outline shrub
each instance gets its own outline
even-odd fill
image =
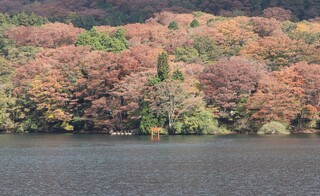
[[[290,134],[290,132],[286,127],[285,125],[279,122],[273,121],[268,123],[264,125],[263,125],[257,133],[260,134],[276,134],[283,135]]]
[[[220,134],[217,121],[214,117],[212,113],[206,110],[199,110],[201,111],[196,111],[192,113],[188,114],[183,117],[182,121],[178,122],[175,123],[174,127],[176,131],[176,133],[191,134],[203,135],[204,134]]]

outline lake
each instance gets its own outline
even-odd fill
[[[161,141],[151,142],[148,136],[76,135],[72,134],[50,135],[26,134],[22,135],[0,135],[0,195],[7,195],[116,195],[319,195],[320,189],[320,135],[266,136],[231,135],[227,136],[163,136]]]

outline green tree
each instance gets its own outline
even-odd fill
[[[184,114],[195,110],[200,107],[201,103],[203,103],[201,97],[197,96],[192,93],[188,93],[183,87],[182,83],[172,80],[167,80],[154,86],[149,93],[148,101],[151,111],[155,113],[157,117],[164,116],[167,121],[168,130],[170,134],[175,134],[174,125]]]
[[[0,131],[12,131],[15,125],[11,115],[11,109],[14,103],[14,99],[8,95],[9,94],[2,89],[2,85],[0,85],[1,89],[0,87]]]
[[[14,42],[11,40],[7,38],[0,33],[0,55],[1,53],[6,56],[8,51],[8,48],[13,47],[14,47]]]
[[[3,50],[5,57],[13,63],[16,64],[21,64],[19,65],[25,64],[31,60],[33,60],[39,50],[40,49],[35,47],[29,46],[25,46],[17,47],[13,45],[7,45]]]
[[[224,56],[231,56],[226,49],[223,49],[222,46],[218,45],[216,41],[213,39],[207,36],[194,36],[193,46],[189,47],[177,47],[175,50],[174,54],[176,58],[175,60],[178,61],[183,61],[189,63],[197,63],[201,62],[206,64],[209,63],[213,62],[220,58]]]
[[[15,100],[12,95],[12,88],[13,90],[12,79],[13,69],[11,65],[8,61],[3,58],[0,58],[0,131],[11,131],[14,127],[15,125],[11,115],[12,113],[11,111],[13,106],[15,102]]]
[[[177,70],[173,72],[172,78],[173,80],[177,80],[184,81],[185,79],[184,75],[183,74],[180,70]]]
[[[8,14],[4,13],[0,13],[0,25],[2,26],[4,24],[8,24],[10,21],[10,16]]]
[[[270,122],[266,124],[265,124],[261,127],[257,133],[260,134],[278,134],[283,135],[290,134],[290,132],[284,124],[276,121],[271,121],[273,122]]]
[[[177,47],[175,50],[174,54],[176,58],[175,57],[175,61],[182,61],[184,62],[191,63],[195,62],[199,60],[199,54],[198,50],[193,47]]]
[[[184,134],[196,134],[200,135],[205,134],[213,134],[218,132],[219,131],[218,124],[217,120],[216,120],[211,112],[206,110],[203,108],[196,110],[188,113],[184,115],[183,116],[182,120],[179,121],[174,124],[174,128],[175,128],[177,132]]]
[[[175,21],[173,21],[169,23],[168,28],[171,30],[178,30],[179,28],[179,26],[177,22]]]
[[[97,50],[106,50],[106,47],[102,44],[106,43],[110,43],[111,41],[110,37],[106,36],[105,36],[97,31],[96,27],[93,27],[93,28],[79,35],[76,44],[76,46],[81,46],[88,45],[92,47],[92,49]]]
[[[92,28],[97,25],[98,25],[97,21],[93,18],[95,17],[89,16],[74,16],[76,17],[72,17],[71,20],[72,24],[76,27],[78,27],[83,28],[88,30]]]
[[[157,72],[158,78],[162,81],[163,81],[169,78],[170,66],[169,68],[168,58],[168,54],[165,52],[161,52],[163,53],[159,54],[157,64]]]
[[[218,45],[216,41],[211,38],[207,36],[198,36],[194,38],[194,42],[193,47],[198,51],[200,58],[203,63],[209,63],[215,61],[223,56],[231,56],[228,54],[224,54],[227,52],[219,45]]]
[[[120,51],[124,50],[128,48],[128,42],[126,38],[125,37],[125,30],[124,28],[120,28],[116,30],[111,36],[111,37],[113,40],[113,44],[112,48],[113,47],[115,51]]]
[[[160,78],[158,76],[154,76],[150,78],[148,78],[147,82],[147,86],[153,86],[161,82]]]
[[[19,26],[39,26],[43,24],[45,24],[49,22],[47,18],[35,15],[34,13],[30,14],[26,14],[25,12],[20,12],[20,13],[13,15],[10,20],[10,23]]]
[[[200,26],[200,24],[198,20],[194,19],[190,24],[190,27],[193,28]]]
[[[107,52],[120,52],[128,48],[127,40],[125,39],[124,34],[124,30],[122,29],[118,29],[115,33],[110,36],[104,34],[99,32],[96,28],[97,27],[93,27],[92,29],[83,33],[79,35],[76,44],[76,46],[82,46],[87,45],[91,46],[93,50],[99,50]]]
[[[140,124],[139,129],[140,127],[140,133],[143,134],[149,134],[151,128],[154,127],[162,126],[162,123],[160,122],[159,121],[155,114],[151,111],[149,106],[148,102],[144,101],[142,101],[140,108]]]

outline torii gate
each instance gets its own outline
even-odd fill
[[[159,127],[155,127],[151,128],[151,139],[152,141],[157,140],[159,141],[160,139],[160,134],[161,128]],[[156,132],[157,136],[156,139],[154,136]]]

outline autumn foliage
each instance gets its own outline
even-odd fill
[[[295,71],[291,68],[286,68],[282,70],[274,72],[264,76],[261,80],[256,93],[251,97],[249,98],[247,108],[252,111],[252,119],[260,121],[263,123],[267,123],[273,121],[278,121],[289,124],[293,120],[294,120],[301,111],[302,107],[301,99],[302,99],[304,91],[302,87],[303,83],[303,78]]]
[[[186,0],[182,1],[172,0],[85,0],[43,0],[39,1],[29,0],[2,0],[0,3],[0,12],[17,13],[23,11],[29,13],[35,13],[48,18],[52,21],[56,21],[69,23],[72,22],[75,26],[87,29],[91,29],[94,25],[121,25],[129,23],[141,23],[155,14],[164,11],[179,13],[190,13],[196,11],[200,11],[222,16],[226,17],[245,16],[262,16],[282,21],[291,19],[295,20],[299,19],[304,20],[312,18],[319,17],[319,11],[320,5],[318,1],[314,0],[294,0],[275,0],[271,1],[253,0],[219,0],[202,1]],[[182,18],[187,15],[181,15]]]
[[[257,84],[265,68],[263,65],[256,64],[245,59],[237,57],[229,60],[223,59],[214,64],[207,67],[199,77],[200,81],[203,86],[203,89],[206,95],[205,98],[208,104],[212,104],[221,108],[221,112],[230,112],[235,109],[238,103],[241,99],[248,98],[252,93],[256,91]]]
[[[276,122],[290,131],[319,128],[320,94],[320,67],[319,46],[320,24],[316,21],[291,22],[277,16],[287,11],[279,8],[264,10],[264,17],[222,17],[200,12],[178,14],[167,10],[154,15],[144,23],[135,23],[115,27],[107,26],[99,26],[88,29],[79,28],[71,24],[55,23],[17,25],[11,18],[18,18],[21,23],[26,15],[28,19],[35,17],[22,14],[18,16],[3,15],[0,32],[0,63],[1,99],[0,122],[4,122],[0,129],[4,131],[30,132],[86,131],[90,132],[135,131],[142,134],[147,134],[152,126],[160,127],[169,134],[207,134],[232,131],[254,133],[263,128],[272,128]],[[83,7],[89,6],[96,19],[100,17],[96,9],[96,2],[72,1],[75,5],[66,2],[65,6],[74,10]],[[152,9],[159,9],[170,1],[157,1]],[[212,9],[219,4],[212,2],[208,2],[202,9]],[[109,1],[120,8],[128,1]],[[245,12],[250,12],[245,3],[241,3]],[[144,1],[138,1],[135,6],[140,7],[144,5]],[[40,8],[43,4],[31,5]],[[57,2],[51,1],[52,7]],[[233,0],[230,4],[237,5]]]
[[[79,34],[85,30],[73,27],[72,23],[68,25],[61,23],[50,23],[39,27],[27,26],[20,26],[12,28],[6,32],[7,37],[15,41],[16,44],[20,46],[28,45],[31,46],[49,48],[55,48],[75,44],[76,41]]]

